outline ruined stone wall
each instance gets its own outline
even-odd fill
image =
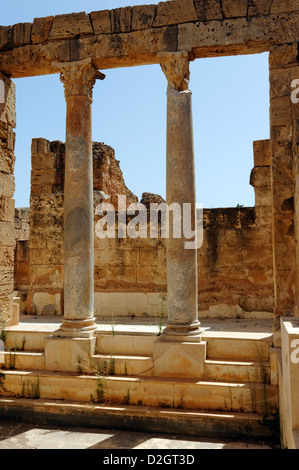
[[[273,187],[273,233],[275,302],[275,330],[280,331],[280,317],[298,315],[298,300],[299,294],[298,271],[298,261],[296,261],[296,255],[298,248],[298,217],[294,217],[298,210],[298,156],[299,130],[298,126],[299,114],[299,104],[292,102],[291,97],[293,80],[299,79],[298,43],[273,46],[270,51],[270,114],[271,136],[271,175]]]
[[[270,170],[270,141],[254,142],[255,163],[249,181],[255,187],[256,208],[208,209],[204,211],[204,230],[203,245],[198,251],[198,271],[199,311],[201,316],[259,316],[266,317],[272,315],[273,305],[272,204]],[[27,305],[28,311],[39,313],[52,313],[61,314],[63,309],[63,189],[64,145],[59,142],[49,142],[43,139],[34,139],[32,146],[32,165],[30,221],[30,287]],[[165,294],[167,281],[166,256],[166,240],[161,238],[153,239],[110,238],[100,239],[95,235],[95,307],[97,315],[155,315],[166,312]],[[115,203],[117,194],[126,194],[128,201],[134,202],[138,199],[126,188],[119,165],[115,160],[114,151],[109,146],[94,143],[94,210],[100,201],[98,191],[103,190]],[[163,201],[156,195],[144,194],[142,202],[146,205],[154,201]],[[95,214],[95,226],[100,217]]]
[[[16,239],[14,258],[14,289],[18,294],[19,299],[20,297],[20,302],[24,301],[27,295],[30,286],[29,271],[30,273],[29,258],[29,244],[30,222],[30,212],[29,208],[15,208],[15,241]]]
[[[14,164],[15,160],[14,151],[15,138],[14,129],[16,125],[15,106],[15,87],[11,80],[0,73],[0,79],[4,85],[4,96],[0,99],[4,98],[4,103],[0,103],[0,319],[6,319],[8,323],[11,322],[13,313],[13,295],[14,285],[13,281],[14,267],[14,248],[15,244],[14,229],[14,202],[13,197],[15,189],[14,174]]]

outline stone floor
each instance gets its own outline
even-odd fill
[[[250,334],[272,334],[272,329],[273,321],[268,319],[248,319],[242,318],[238,319],[232,318],[204,318],[199,320],[204,333],[223,332],[229,335],[236,332],[247,335]],[[98,330],[110,332],[112,329],[116,332],[142,332],[146,334],[157,334],[159,326],[160,319],[156,317],[118,317],[96,317],[96,322]],[[25,331],[33,328],[37,330],[41,328],[50,332],[59,327],[62,321],[62,316],[30,315],[21,314],[19,320],[19,324],[9,328],[16,331],[21,328]],[[162,323],[166,324],[166,318],[164,318]]]
[[[186,450],[209,449],[213,450],[220,449],[265,449],[270,450],[276,448],[274,444],[263,442],[244,442],[225,440],[188,438],[183,436],[174,436],[146,433],[112,430],[80,428],[59,427],[27,424],[22,422],[13,422],[0,419],[0,449],[100,449],[104,450],[113,449],[144,449],[167,450],[177,449]]]

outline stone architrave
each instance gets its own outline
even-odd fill
[[[171,229],[167,243],[167,293],[168,315],[167,325],[159,339],[155,342],[154,351],[154,373],[158,376],[169,376],[200,377],[203,373],[206,350],[206,343],[201,341],[202,332],[198,318],[197,254],[196,249],[186,249],[184,236],[175,238]],[[192,110],[192,93],[188,90],[189,80],[189,60],[187,51],[175,53],[160,53],[161,67],[166,77],[168,83],[167,92],[167,145],[166,168],[166,201],[169,206],[175,203],[179,204],[183,215],[183,204],[191,204],[191,213],[195,228],[195,216],[196,200]]]

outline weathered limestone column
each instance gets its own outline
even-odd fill
[[[80,363],[80,369],[85,368],[83,362],[88,363],[88,358],[93,352],[95,341],[93,334],[96,328],[94,313],[94,241],[93,230],[94,226],[93,205],[92,130],[91,111],[92,103],[92,90],[97,78],[105,78],[92,64],[90,59],[75,62],[54,64],[61,73],[60,77],[65,89],[65,97],[67,105],[66,132],[65,179],[64,190],[64,316],[62,324],[54,336],[62,338],[75,338],[76,342],[65,342],[63,355],[57,346],[53,346],[50,369],[55,369],[53,362],[57,362],[58,367],[70,370],[68,362],[72,363],[71,370],[79,367],[74,364],[74,360]],[[69,358],[66,360],[65,352],[69,350]],[[91,341],[83,341],[78,339],[90,339]],[[82,357],[82,347],[84,353]]]
[[[185,244],[186,240],[183,235],[178,238],[173,237],[172,226],[172,220],[170,217],[170,235],[167,241],[167,289],[168,319],[166,328],[154,347],[155,375],[168,375],[197,377],[202,375],[206,351],[206,344],[200,340],[202,332],[198,318],[197,253],[197,249],[186,249]],[[167,145],[166,168],[166,201],[169,206],[174,203],[178,203],[181,208],[181,228],[183,224],[183,204],[191,204],[191,218],[193,222],[193,231],[195,227],[196,198],[193,135],[192,104],[192,93],[188,90],[189,78],[189,60],[187,51],[177,53],[161,53],[161,67],[168,81],[167,94]]]

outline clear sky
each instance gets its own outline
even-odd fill
[[[191,77],[190,85],[193,95],[193,111],[197,201],[207,207],[233,207],[239,204],[246,206],[254,206],[254,190],[249,184],[249,178],[253,163],[252,141],[269,138],[269,87],[268,54],[196,60],[190,64]],[[106,80],[96,82],[94,90],[93,119],[93,140],[107,144],[114,148],[128,187],[140,198],[143,192],[153,192],[165,197],[166,181],[165,163],[166,143],[166,80],[158,64],[151,66],[105,70]],[[39,77],[15,79],[17,93],[16,164],[15,170],[16,182],[15,202],[17,207],[29,207],[31,158],[30,153],[31,139],[41,137],[51,140],[65,140],[65,105],[63,87],[57,75]],[[0,25],[9,25],[21,22],[31,22],[36,17],[84,11],[88,12],[119,7],[155,3],[159,1],[125,0],[52,0],[48,2],[37,0],[12,0],[5,2],[1,1]]]

